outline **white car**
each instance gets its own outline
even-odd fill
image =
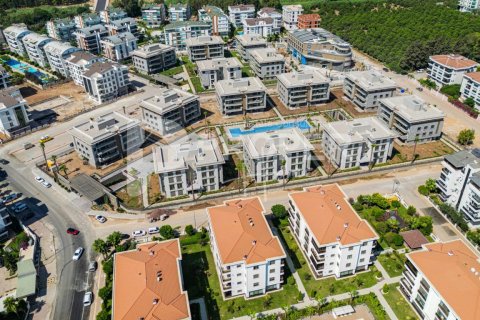
[[[35,179],[37,182],[43,183],[45,181],[42,177],[38,176],[36,176]]]
[[[133,237],[139,237],[144,236],[146,235],[146,231],[144,230],[135,230],[137,231],[133,231],[132,234]]]
[[[107,220],[104,216],[100,215],[98,215],[94,218],[101,223],[105,223]]]
[[[84,307],[90,306],[92,302],[93,297],[93,293],[89,291],[87,292],[86,292],[84,296],[83,303]]]
[[[52,185],[48,182],[46,181],[41,182],[41,184],[46,188],[50,188]]]
[[[72,260],[73,259],[74,261],[78,261],[82,255],[84,250],[82,247],[80,247],[75,250]]]
[[[160,231],[159,227],[151,227],[149,228],[148,229],[148,234],[155,234],[160,232]]]

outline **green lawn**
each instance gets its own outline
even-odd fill
[[[195,88],[195,91],[198,93],[205,91],[204,87],[202,85],[199,77],[197,76],[193,77],[190,78],[190,79],[192,83]]]
[[[172,77],[171,76],[179,74],[183,72],[183,67],[181,66],[178,66],[171,68],[167,70],[161,72],[162,75],[168,76]]]
[[[254,76],[254,73],[250,67],[251,66],[245,65],[244,65],[241,70],[242,70],[242,77],[250,77]]]
[[[383,254],[378,256],[378,260],[386,270],[390,277],[396,277],[401,275],[404,269],[404,264],[406,260],[406,259],[404,254]]]
[[[407,320],[418,319],[418,318],[408,302],[405,299],[398,289],[397,284],[390,284],[388,294],[384,294],[384,296],[390,306],[398,318],[400,320]]]
[[[310,297],[316,296],[317,299],[332,295],[349,292],[360,289],[374,286],[377,282],[376,276],[379,272],[375,267],[371,267],[370,271],[357,274],[357,275],[339,280],[333,277],[320,280],[315,280],[300,249],[289,228],[284,226],[280,228],[280,237],[283,238],[288,248],[288,252],[297,271]]]
[[[196,66],[188,57],[184,56],[181,59],[183,62],[185,66],[190,77],[194,77],[196,76],[195,72],[195,68]]]
[[[207,310],[209,314],[209,319],[228,319],[263,311],[263,310],[277,308],[297,303],[297,298],[299,293],[292,276],[288,272],[288,268],[286,268],[285,276],[287,280],[282,290],[274,293],[270,293],[271,300],[268,305],[265,304],[266,298],[264,297],[248,300],[241,298],[232,299],[224,301],[221,293],[219,280],[209,244],[203,246],[199,244],[182,245],[183,262],[182,262],[184,282],[189,295],[189,299],[194,299],[200,297],[204,297],[207,305]]]

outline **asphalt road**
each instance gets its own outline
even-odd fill
[[[89,229],[82,226],[86,225],[80,221],[85,216],[52,188],[46,189],[34,180],[31,170],[14,161],[7,165],[1,165],[7,174],[6,179],[16,191],[23,194],[30,209],[35,213],[35,217],[31,219],[44,219],[55,228],[54,235],[57,241],[55,242],[56,248],[57,285],[53,319],[88,319],[89,313],[89,308],[83,308],[83,297],[86,290],[92,286],[93,278],[89,276],[87,270],[92,239]],[[73,253],[79,247],[83,247],[86,251],[78,262],[72,260]],[[81,230],[79,235],[73,236],[66,233],[68,226]]]

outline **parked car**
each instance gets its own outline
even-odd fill
[[[25,150],[27,150],[34,147],[34,144],[30,143],[24,143],[23,147],[24,147]]]
[[[10,162],[8,160],[4,159],[0,159],[0,163],[3,164],[7,164]]]
[[[46,136],[42,136],[39,141],[41,143],[45,143],[51,140],[53,140],[53,138],[48,135],[44,135]]]
[[[107,220],[104,216],[100,215],[98,215],[94,218],[101,223],[105,223]]]
[[[79,230],[72,228],[68,228],[67,230],[67,234],[76,235],[80,234],[79,233]]]
[[[6,204],[13,201],[21,196],[20,195],[19,193],[12,193],[2,199],[2,203],[5,204]]]
[[[139,237],[144,236],[146,235],[146,231],[144,230],[135,230],[137,231],[133,231],[132,234],[133,237]]]
[[[95,261],[91,261],[89,264],[88,271],[91,272],[95,272],[97,268],[97,262]]]
[[[41,186],[44,186],[46,188],[50,188],[52,186],[49,182],[45,181],[44,181],[40,183],[43,185]]]
[[[90,306],[92,302],[93,298],[93,293],[89,291],[87,292],[86,292],[84,296],[83,303],[84,307]]]
[[[13,209],[15,213],[19,213],[27,209],[27,205],[23,202],[20,202],[16,203],[13,207]]]
[[[160,220],[163,221],[167,219],[168,217],[168,215],[166,214],[164,214],[160,216]]]
[[[42,177],[38,176],[36,176],[35,179],[37,182],[43,183],[45,181]]]
[[[160,229],[157,227],[151,227],[149,228],[148,229],[148,234],[154,234],[159,233]]]
[[[83,253],[84,249],[81,247],[80,247],[76,249],[72,258],[74,261],[78,261],[81,257]]]

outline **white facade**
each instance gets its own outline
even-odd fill
[[[93,64],[84,72],[82,76],[85,90],[89,96],[89,98],[100,104],[119,97],[127,93],[130,82],[128,74],[128,67],[126,66],[108,62],[98,62]]]
[[[50,42],[44,47],[46,55],[50,68],[51,69],[61,74],[65,77],[69,76],[68,68],[66,63],[66,59],[70,57],[71,54],[80,50],[80,49],[74,47],[67,43],[63,42],[55,41]]]
[[[263,8],[257,12],[257,17],[262,18],[266,18],[268,17],[273,19],[274,33],[279,33],[282,26],[282,13],[280,13],[274,8],[267,7]]]
[[[9,47],[10,51],[17,53],[19,55],[26,57],[27,53],[25,47],[23,43],[23,38],[27,35],[31,33],[28,29],[24,24],[18,24],[7,27],[3,31],[4,35]]]
[[[218,35],[224,37],[229,36],[230,30],[230,22],[228,16],[224,13],[222,9],[214,6],[204,6],[203,8],[198,10],[199,21],[208,22],[212,24],[212,35]]]
[[[187,21],[190,19],[190,8],[188,5],[180,4],[175,4],[177,5],[170,6],[168,10],[169,14],[169,18],[170,22]]]
[[[284,5],[282,9],[283,23],[284,28],[289,31],[294,30],[298,28],[297,24],[298,22],[298,16],[302,14],[303,13],[303,9],[302,5]]]
[[[245,78],[228,80],[222,80],[217,82],[215,87],[216,91],[216,96],[219,108],[223,115],[231,115],[250,112],[258,112],[266,110],[266,87],[258,78],[252,77]]]
[[[223,39],[219,36],[200,36],[198,37],[192,37],[185,40],[185,44],[187,49],[188,56],[192,62],[199,60],[211,59],[216,58],[220,58],[224,57],[224,43]]]
[[[132,33],[128,32],[124,32],[111,36],[106,37],[101,40],[102,51],[106,58],[115,61],[119,61],[124,60],[130,58],[132,54],[137,48],[137,39]]]
[[[83,78],[83,74],[93,63],[100,62],[104,60],[104,58],[94,55],[86,51],[78,51],[71,54],[70,57],[66,58],[65,62],[68,72],[69,76],[71,77],[75,84],[80,86],[84,86]]]
[[[10,86],[10,80],[9,82],[10,75],[1,65],[0,67],[0,89],[4,89]]]
[[[471,98],[474,100],[476,107],[480,106],[480,72],[470,72],[472,73],[467,73],[463,76],[463,80],[462,80],[460,92],[463,99]]]
[[[241,27],[243,25],[243,21],[248,18],[254,18],[255,16],[255,5],[241,4],[240,5],[228,6],[229,18],[231,23],[237,28]]]
[[[242,70],[241,72],[242,65],[234,56],[229,58],[220,58],[208,60],[202,60],[196,62],[197,66],[197,72],[203,87],[207,89],[213,89],[216,82],[221,80],[240,79],[242,76]]]
[[[464,73],[474,72],[479,64],[476,62],[459,55],[437,55],[435,56],[431,56],[429,60],[428,71],[428,78],[436,82],[439,86],[454,84],[461,84],[463,77]]]
[[[480,5],[480,4],[479,0],[459,0],[459,10],[462,12],[469,12],[474,11],[479,9]]]
[[[32,61],[43,67],[45,67],[48,63],[44,47],[47,44],[53,40],[46,36],[35,33],[30,33],[25,36],[22,40],[29,58]]]
[[[0,132],[8,136],[15,132],[13,131],[16,129],[27,126],[29,123],[31,121],[27,112],[27,102],[23,98],[18,89],[12,87],[6,89],[0,90]]]
[[[267,38],[268,36],[278,32],[276,28],[274,28],[274,20],[271,18],[249,18],[243,20],[243,26],[244,34],[257,34],[263,37]]]
[[[186,50],[186,40],[192,38],[203,36],[210,36],[212,31],[212,27],[210,23],[206,22],[196,21],[186,21],[182,22],[177,22],[171,23],[164,28],[163,31],[156,32],[152,32],[152,35],[156,35],[160,37],[160,42],[167,45],[172,46],[181,51]]]

